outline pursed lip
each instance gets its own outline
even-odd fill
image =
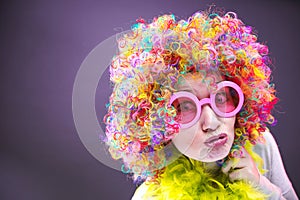
[[[206,146],[211,147],[219,146],[224,145],[227,141],[228,137],[226,133],[221,133],[221,134],[214,136],[211,137],[207,139],[204,143]]]

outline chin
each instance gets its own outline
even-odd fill
[[[205,158],[201,160],[198,161],[204,162],[208,162],[206,163],[210,162],[214,162],[224,159],[228,154],[229,153],[224,153],[224,154],[217,156],[212,156],[212,157],[209,155]]]
[[[226,150],[219,149],[215,150],[215,149],[211,151],[208,155],[202,158],[201,158],[198,156],[194,158],[192,158],[202,162],[215,162],[219,160],[221,160],[227,157],[229,153],[230,149],[231,148],[226,148]]]

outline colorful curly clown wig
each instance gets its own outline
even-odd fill
[[[257,37],[253,33],[251,27],[247,26],[231,11],[221,17],[218,13],[197,12],[187,20],[176,20],[174,15],[164,15],[153,19],[152,23],[147,23],[142,19],[137,20],[137,24],[133,25],[131,31],[118,39],[119,53],[113,58],[110,69],[110,79],[113,84],[113,88],[108,107],[108,112],[105,117],[107,141],[111,155],[115,159],[123,159],[124,165],[122,170],[126,173],[131,173],[136,181],[152,177],[159,178],[164,171],[171,153],[163,150],[166,146],[170,145],[172,139],[178,132],[181,126],[175,121],[176,111],[169,103],[171,95],[177,90],[175,86],[180,77],[188,73],[201,73],[204,81],[208,81],[213,85],[213,79],[209,74],[214,71],[220,73],[224,79],[238,84],[244,93],[245,100],[241,111],[236,115],[235,132],[235,140],[227,159],[240,156],[240,147],[245,146],[247,140],[252,145],[263,140],[262,134],[266,129],[266,123],[275,124],[274,118],[270,113],[277,100],[275,93],[274,84],[270,84],[270,60],[268,56],[268,48],[257,41]],[[170,164],[174,167],[180,163],[183,167],[187,161],[180,162],[184,157],[180,157],[177,162]],[[192,164],[197,166],[202,164]]]

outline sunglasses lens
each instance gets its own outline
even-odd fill
[[[187,97],[179,97],[174,100],[172,104],[177,111],[177,114],[175,119],[178,123],[182,124],[186,124],[192,121],[195,117],[197,113],[197,107],[194,101],[191,99]]]
[[[223,87],[216,91],[215,100],[214,98],[215,104],[218,110],[224,113],[229,113],[233,111],[237,108],[239,101],[239,97],[238,93],[234,88],[227,86],[225,87]]]

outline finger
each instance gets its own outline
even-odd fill
[[[226,161],[223,165],[222,170],[224,174],[225,172],[225,174],[229,172],[231,168],[232,169],[233,169],[237,167],[240,168],[245,166],[246,165],[242,163],[245,163],[240,159],[242,158],[232,158],[234,159],[230,159]]]
[[[233,168],[238,168],[251,167],[253,162],[253,159],[252,158],[245,148],[243,148],[242,151],[242,155],[235,164]]]
[[[238,169],[233,171],[229,174],[229,180],[233,182],[234,181],[238,180],[242,180],[243,179],[242,176],[242,169]]]
[[[245,168],[236,168],[230,172],[228,176],[231,181],[242,180],[248,180],[250,175],[251,178],[252,174],[247,171],[247,167],[243,167]]]
[[[259,186],[260,174],[258,174],[258,177],[256,177],[251,173],[248,172],[246,168],[242,168],[242,169],[235,170],[231,172],[228,176],[230,181],[232,182],[237,181],[244,181],[251,184],[255,186]]]
[[[241,158],[237,159],[237,160],[233,162],[232,167],[234,169],[238,169],[242,168],[247,167],[248,163],[247,158]]]
[[[229,174],[227,173],[231,170],[229,169],[232,169],[232,164],[233,164],[232,160],[227,160],[223,165],[221,169],[221,171],[225,174]]]

